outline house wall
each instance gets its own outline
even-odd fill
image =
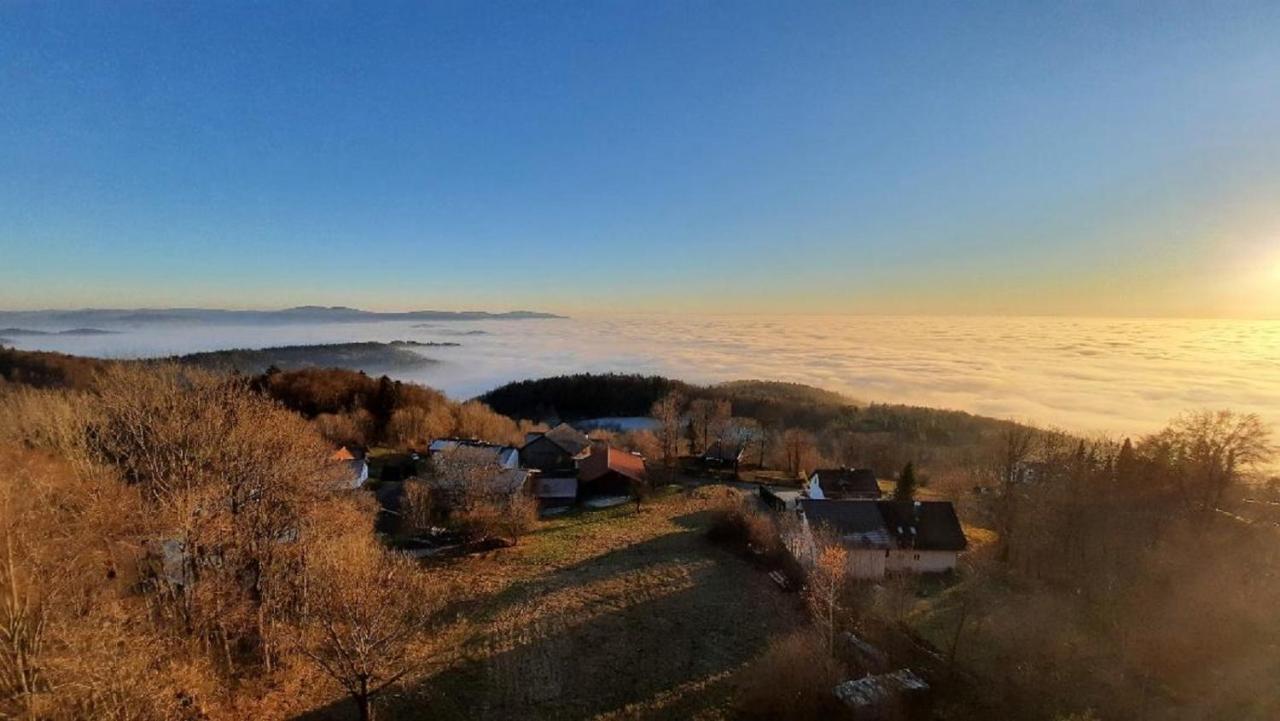
[[[580,481],[578,494],[580,498],[611,496],[624,496],[631,495],[631,480],[615,471],[610,471],[601,477],[591,481]]]
[[[353,488],[360,488],[368,481],[369,475],[369,468],[368,464],[365,460],[361,459],[353,463],[354,469],[354,477],[352,482]]]
[[[520,464],[520,456],[518,450],[511,449],[503,452],[499,454],[499,463],[503,468],[514,469],[519,468]]]
[[[846,567],[850,576],[860,579],[881,579],[888,573],[941,573],[954,570],[959,552],[904,549],[872,549],[846,545],[848,556]],[[814,563],[815,545],[812,531],[806,519],[795,534],[782,539],[785,546],[803,567],[808,568]]]
[[[886,571],[886,552],[882,549],[848,549],[847,569],[850,576],[861,579],[875,579],[882,578]]]
[[[889,572],[934,573],[946,572],[955,568],[958,554],[954,551],[948,551],[901,549],[895,549],[890,551],[885,563],[885,570]]]

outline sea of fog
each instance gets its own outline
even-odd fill
[[[1027,420],[1083,432],[1138,433],[1156,429],[1176,413],[1193,408],[1228,408],[1259,413],[1280,430],[1280,321],[818,316],[637,316],[501,321],[375,322],[258,326],[179,326],[159,324],[109,328],[121,333],[101,336],[37,336],[12,338],[18,347],[106,357],[143,357],[239,347],[400,339],[457,342],[461,346],[422,348],[440,363],[396,376],[440,388],[456,398],[467,398],[511,380],[582,371],[654,373],[700,382],[753,378],[799,382],[837,390],[859,400],[897,402],[961,409],[981,414]]]

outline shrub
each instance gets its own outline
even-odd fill
[[[737,700],[741,717],[750,719],[801,720],[843,717],[844,710],[834,695],[834,688],[842,680],[839,665],[825,650],[823,640],[811,630],[807,629],[772,640],[766,652],[743,672]]]
[[[488,497],[469,501],[451,514],[451,519],[458,528],[476,540],[501,539],[513,545],[534,526],[537,520],[537,501],[532,497],[522,492],[509,498]]]
[[[721,496],[711,510],[712,518],[708,533],[709,538],[714,541],[742,546],[772,559],[780,556],[784,551],[776,524],[773,518],[755,508],[753,501],[734,491],[731,495]]]

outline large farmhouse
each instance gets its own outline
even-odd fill
[[[815,532],[825,529],[837,536],[848,552],[849,573],[856,578],[881,578],[887,573],[936,573],[954,570],[959,552],[967,548],[967,541],[951,502],[935,501],[898,502],[894,501],[828,501],[804,499],[799,501],[802,529],[800,537],[791,539],[789,545],[802,561],[810,557],[815,547]]]

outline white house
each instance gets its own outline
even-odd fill
[[[799,502],[801,521],[800,537],[789,539],[788,546],[801,563],[811,564],[815,547],[814,532],[821,528],[837,535],[848,552],[848,569],[851,577],[875,579],[890,573],[939,573],[954,569],[960,552],[967,548],[967,542],[951,502],[838,501],[803,499]]]
[[[873,500],[881,498],[881,491],[874,472],[870,469],[834,468],[814,470],[807,479],[805,494],[808,498],[816,500],[831,500],[835,499],[848,500],[856,499]]]
[[[332,462],[343,464],[343,471],[339,482],[342,489],[357,489],[362,487],[369,477],[369,466],[363,453],[357,453],[345,447],[340,447],[329,457]]]

